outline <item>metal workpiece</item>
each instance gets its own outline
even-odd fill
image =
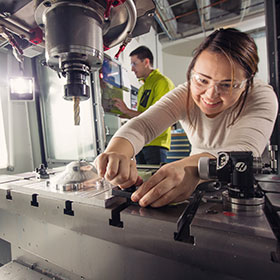
[[[58,190],[65,191],[74,191],[88,188],[95,187],[96,190],[101,188],[105,186],[104,179],[100,178],[94,165],[84,160],[76,161],[71,162],[66,166],[64,171],[52,177],[52,179],[46,181],[46,187],[52,187]],[[113,188],[108,182],[107,186]]]
[[[78,170],[71,172],[65,171],[65,167],[50,170],[50,179],[38,179],[35,173],[30,172],[16,178],[4,175],[5,179],[0,184],[0,192],[2,192],[4,197],[8,195],[12,197],[18,193],[35,194],[38,196],[38,200],[42,196],[52,199],[59,199],[63,201],[72,201],[91,204],[96,206],[107,207],[115,202],[119,200],[119,198],[112,196],[112,185],[100,179],[99,182],[96,172],[92,171],[93,165],[83,162],[74,162],[68,165],[68,169],[74,168]],[[84,171],[80,172],[81,171],[84,167]],[[0,183],[1,181],[1,176],[0,177]]]

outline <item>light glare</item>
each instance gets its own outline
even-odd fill
[[[19,77],[21,78],[11,78],[10,81],[11,92],[13,93],[20,94],[32,93],[33,91],[33,80],[30,78],[25,78]]]
[[[11,77],[9,80],[10,96],[10,100],[15,101],[33,101],[34,99],[34,79],[31,77]]]

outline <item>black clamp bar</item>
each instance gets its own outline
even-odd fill
[[[122,189],[118,187],[113,188],[112,191],[112,195],[119,197],[124,197],[130,199],[133,192],[136,191],[136,185],[135,187],[134,185],[130,187],[125,189]]]
[[[120,216],[120,212],[126,208],[130,205],[132,204],[128,202],[125,202],[114,209],[112,210],[111,215],[111,219],[109,219],[109,225],[122,228],[124,227],[123,222],[121,220]]]
[[[39,204],[37,198],[38,194],[34,193],[36,194],[32,194],[32,201],[30,202],[31,204],[31,206],[38,207],[39,207]]]
[[[11,200],[12,200],[11,191],[12,190],[7,190],[6,199]]]
[[[72,205],[73,201],[67,200],[66,202],[65,200],[65,205],[64,214],[72,216],[74,216],[74,211],[72,209]]]
[[[179,241],[185,242],[187,243],[194,244],[194,237],[190,235],[190,226],[194,216],[199,206],[201,200],[205,192],[200,190],[198,190],[193,193],[193,197],[190,201],[190,202],[185,209],[179,218],[177,222],[177,232],[174,232],[174,240]]]
[[[112,189],[112,195],[119,197],[123,197],[127,199],[127,201],[119,206],[112,210],[111,217],[111,219],[109,219],[109,224],[113,226],[123,228],[123,222],[121,221],[120,212],[122,211],[133,203],[131,200],[131,196],[134,191],[136,190],[136,186],[132,186],[130,187],[125,189],[121,189],[118,187],[114,187],[116,188]]]

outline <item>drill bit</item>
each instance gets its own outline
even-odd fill
[[[79,124],[80,126],[80,101],[79,97],[74,97],[74,125],[78,126]]]

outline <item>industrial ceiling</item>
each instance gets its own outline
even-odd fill
[[[233,24],[252,18],[255,18],[264,15],[264,0],[133,0],[136,5],[138,15],[137,22],[133,37],[138,36],[148,31],[152,24],[159,35],[159,39],[163,42],[176,40],[188,37],[197,34],[206,32],[216,28]],[[37,26],[34,17],[34,2],[30,0],[0,0],[0,27],[1,25],[1,20],[6,19],[12,20],[14,19],[28,30]],[[0,34],[0,48],[7,45],[5,38]],[[103,0],[95,0],[98,2],[107,2]],[[55,2],[55,0],[51,0],[48,2]]]
[[[212,30],[212,29],[229,25],[235,24],[242,21],[264,15],[264,0],[154,0],[156,7],[155,14],[155,18],[158,24],[158,31],[160,40],[175,40],[191,36],[200,33]]]

